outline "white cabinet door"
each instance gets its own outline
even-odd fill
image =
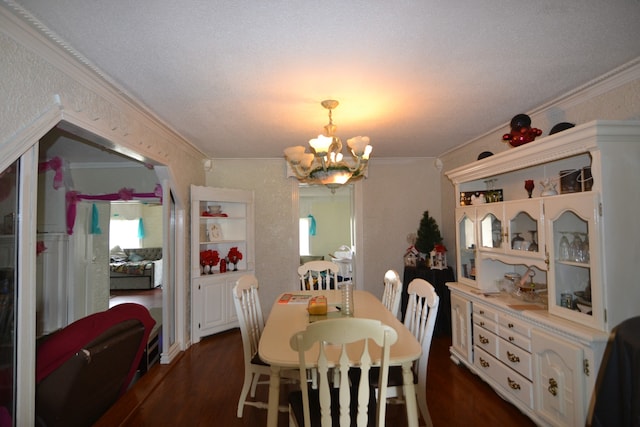
[[[551,197],[545,200],[545,215],[549,269],[547,274],[549,298],[548,298],[550,313],[603,331],[605,324],[605,314],[604,297],[600,275],[600,243],[598,198],[597,193],[586,192],[556,197]]]
[[[506,252],[516,255],[543,259],[545,255],[544,248],[545,241],[544,239],[542,209],[542,199],[528,199],[519,201],[505,202],[505,225],[508,231],[507,241],[505,245]]]
[[[225,301],[225,284],[223,280],[215,280],[210,278],[198,280],[195,291],[199,293],[196,300],[200,301],[199,319],[198,330],[198,335],[201,337],[214,333],[216,327],[222,325],[225,321],[225,304],[222,303]]]
[[[197,330],[195,335],[199,338],[233,328],[238,326],[238,318],[234,306],[232,298],[232,291],[238,278],[245,273],[229,273],[210,275],[202,278],[194,279],[194,297],[193,301],[197,301],[196,307],[194,307],[194,318],[199,320],[193,325]]]
[[[477,273],[476,268],[476,253],[477,249],[476,236],[476,212],[474,207],[463,207],[456,209],[456,218],[457,252],[456,258],[458,273],[458,280],[462,283],[472,286],[477,287],[476,277]]]
[[[534,392],[535,410],[538,415],[554,426],[576,426],[585,424],[586,416],[586,396],[590,396],[592,390],[585,390],[585,385],[583,368],[584,364],[584,353],[581,347],[562,339],[534,329],[532,333],[532,346],[534,361]]]
[[[504,221],[504,203],[492,203],[482,205],[477,207],[478,241],[478,247],[481,251],[485,252],[504,253],[508,243],[506,232],[506,225]]]
[[[456,294],[451,294],[452,328],[452,354],[470,363],[472,363],[472,355],[471,302]],[[455,360],[457,364],[460,360]]]

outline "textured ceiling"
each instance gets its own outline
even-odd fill
[[[561,0],[511,1],[507,0],[409,1],[316,1],[110,0],[21,0],[17,2],[70,46],[207,155],[214,158],[281,157],[283,147],[303,144],[320,133],[328,118],[319,101],[330,98],[341,101],[333,116],[342,140],[355,135],[370,135],[375,157],[436,156],[479,135],[508,123],[514,114],[527,112],[640,56],[640,0]]]

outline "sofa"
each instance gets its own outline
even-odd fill
[[[162,247],[121,249],[116,247],[110,251],[110,289],[115,290],[138,290],[151,289],[161,286],[162,282]]]

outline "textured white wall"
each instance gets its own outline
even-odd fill
[[[362,185],[364,210],[364,247],[359,249],[358,256],[364,257],[364,270],[359,278],[357,286],[370,291],[378,296],[382,295],[382,279],[387,269],[393,268],[402,274],[404,252],[409,245],[406,241],[407,234],[417,231],[423,211],[428,209],[439,222],[440,216],[440,172],[434,167],[434,159],[374,159],[370,161],[369,177],[355,185]],[[298,245],[294,228],[298,221],[298,211],[294,209],[291,196],[295,180],[285,178],[285,159],[235,159],[231,160],[217,159],[211,172],[207,173],[206,182],[207,186],[248,189],[255,190],[256,234],[256,274],[260,282],[263,309],[267,314],[279,293],[295,288],[297,275],[295,271],[298,261],[295,257]]]
[[[440,187],[441,173],[435,166],[433,158],[419,158],[401,159],[375,159],[370,167],[369,177],[363,184],[364,224],[364,247],[361,252],[364,257],[364,288],[378,296],[382,296],[384,273],[389,269],[395,269],[402,278],[404,266],[403,257],[409,245],[406,235],[417,232],[424,211],[428,210],[440,225],[441,224]]]

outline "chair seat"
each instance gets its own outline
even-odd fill
[[[264,361],[260,358],[258,353],[255,353],[251,360],[251,363],[255,365],[267,366],[271,366],[266,362]]]
[[[308,386],[309,400],[309,404],[311,419],[311,427],[321,427],[319,395],[319,390],[314,388],[310,383]],[[298,426],[303,426],[304,422],[302,396],[302,391],[298,390],[290,393],[288,399],[291,412],[295,418]],[[337,404],[338,400],[339,388],[333,386],[330,390],[332,403],[331,410],[332,426],[339,427],[339,408]],[[369,414],[367,426],[375,427],[376,421],[375,416],[377,408],[375,393],[375,388],[370,387],[368,411]],[[351,426],[357,425],[356,421],[357,413],[357,387],[351,387],[351,404],[350,408],[351,420]],[[353,383],[359,376],[359,372],[355,375],[350,375]]]
[[[388,376],[388,387],[400,387],[404,385],[403,379],[402,366],[390,366]],[[378,384],[379,371],[379,367],[372,367],[370,371],[370,383],[374,386]],[[413,376],[413,380],[414,384],[418,384],[418,379],[416,374],[412,369]]]

